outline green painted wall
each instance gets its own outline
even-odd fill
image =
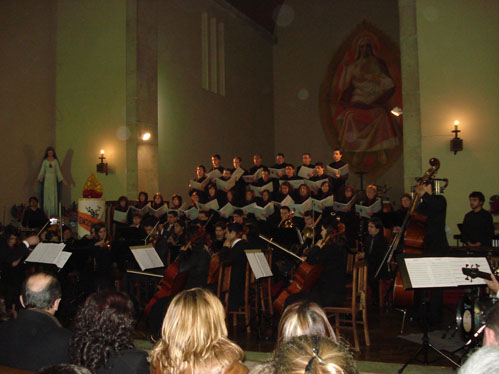
[[[22,0],[0,1],[0,80],[1,84],[0,95],[0,148],[4,161],[0,186],[0,223],[10,223],[10,207],[15,204],[26,203],[29,196],[36,195],[36,189],[33,183],[38,174],[45,148],[50,145],[55,145],[55,48],[56,10],[55,1]],[[59,155],[61,163],[65,160]]]
[[[499,133],[499,87],[499,2],[494,0],[417,0],[417,18],[421,111],[422,149],[422,164],[425,171],[431,157],[437,157],[442,164],[437,176],[450,179],[449,186],[445,193],[448,203],[447,222],[453,233],[457,233],[456,224],[462,222],[463,216],[469,209],[468,196],[471,191],[478,190],[484,193],[487,200],[493,194],[499,193],[499,149],[498,145]],[[464,151],[454,154],[449,151],[449,142],[452,136],[453,123],[456,119],[461,121],[461,137],[464,141]],[[489,209],[488,201],[484,207]]]
[[[272,39],[254,27],[252,23],[235,15],[216,1],[202,0],[195,2],[183,2],[169,0],[158,3],[158,79],[159,187],[164,196],[169,198],[172,193],[179,193],[186,199],[188,181],[195,177],[195,166],[201,163],[210,169],[211,165],[210,156],[218,152],[222,158],[222,165],[232,167],[232,158],[236,155],[242,156],[244,167],[249,168],[252,164],[252,157],[255,152],[261,152],[266,163],[270,163],[274,153],[272,58]],[[201,50],[201,15],[204,11],[225,25],[225,34],[226,96],[221,96],[202,89]]]
[[[110,171],[110,175],[96,174],[103,186],[105,199],[113,200],[126,192],[125,142],[118,134],[120,127],[125,126],[126,114],[126,1],[122,0],[91,1],[69,0],[59,0],[57,6],[56,100],[57,123],[56,128],[57,150],[61,157],[68,157],[70,161],[63,172],[71,183],[71,200],[77,200],[81,195],[84,183],[91,173],[95,173],[100,150],[104,149]]]

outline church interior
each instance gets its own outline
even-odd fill
[[[334,148],[343,148],[344,160],[351,165],[348,183],[360,191],[372,183],[383,189],[383,198],[399,208],[401,195],[412,192],[417,179],[430,167],[430,159],[440,160],[436,177],[449,183],[442,193],[447,202],[446,228],[450,246],[457,245],[454,236],[470,208],[468,198],[471,191],[480,191],[485,195],[484,209],[492,211],[491,198],[499,194],[499,90],[499,1],[491,0],[58,0],[0,0],[0,45],[2,89],[0,93],[0,147],[7,159],[0,189],[0,222],[6,225],[12,221],[11,206],[27,203],[29,197],[40,193],[34,184],[47,146],[55,147],[66,186],[61,186],[61,204],[68,209],[79,201],[86,181],[93,172],[100,181],[105,201],[117,201],[121,195],[135,201],[140,191],[160,192],[167,200],[176,193],[188,201],[188,183],[195,177],[197,165],[211,166],[211,155],[220,154],[222,165],[231,166],[233,157],[241,156],[243,168],[250,169],[254,154],[260,154],[265,165],[273,164],[276,153],[283,153],[290,164],[301,165],[303,153],[309,152],[314,162],[332,163]],[[369,310],[371,345],[367,347],[362,337],[356,360],[403,364],[417,350],[418,344],[397,339],[404,312]],[[275,341],[233,328],[230,336],[247,351],[272,351]],[[384,90],[376,97],[377,109],[370,112],[368,131],[351,97],[369,100],[369,90]],[[443,329],[455,323],[455,304],[446,307]],[[364,52],[372,65],[354,66]],[[105,174],[95,169],[102,155],[107,165]],[[461,149],[452,150],[452,141],[456,136],[463,140]],[[418,332],[419,327],[408,319],[407,331]],[[444,359],[437,362],[449,370],[453,365]],[[363,372],[382,373],[374,365]],[[389,113],[395,106],[401,111],[399,117]],[[377,69],[377,73],[365,74],[362,69]],[[493,215],[497,234],[499,215]],[[352,334],[344,336],[353,345]]]

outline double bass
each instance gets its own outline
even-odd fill
[[[391,262],[393,252],[397,249],[403,238],[403,248],[402,253],[407,254],[423,254],[424,232],[426,217],[420,214],[415,213],[414,211],[421,196],[416,192],[402,224],[400,231],[394,235],[387,253],[391,254],[387,264]],[[408,291],[404,289],[401,274],[397,272],[393,287],[393,304],[400,306],[412,305],[414,301],[414,291]],[[418,181],[416,186],[424,184],[432,179],[440,167],[440,161],[434,157],[429,160],[430,167]]]

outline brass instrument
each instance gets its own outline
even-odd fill
[[[322,214],[321,214],[314,223],[313,226],[306,226],[302,231],[302,236],[306,239],[310,239],[314,238],[315,232],[315,228],[319,222],[322,218]]]
[[[292,220],[294,216],[295,212],[293,210],[288,217],[289,218],[283,219],[282,218],[277,228],[279,228],[283,227],[288,229],[293,228],[295,226]]]

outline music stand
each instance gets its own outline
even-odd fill
[[[269,265],[265,256],[260,249],[250,249],[245,251],[250,267],[255,277],[256,285],[257,311],[256,315],[257,329],[257,339],[260,340],[261,336],[261,328],[263,319],[262,316],[262,308],[258,307],[259,303],[261,299],[261,281],[264,279],[273,275]]]
[[[412,255],[398,255],[397,260],[405,289],[424,289],[424,295],[422,304],[423,314],[423,331],[422,344],[413,357],[408,360],[397,373],[401,374],[412,361],[419,361],[418,357],[422,352],[423,356],[422,363],[426,365],[429,363],[428,358],[428,351],[432,350],[448,360],[457,367],[461,366],[430,343],[428,332],[428,323],[426,319],[428,288],[435,288],[466,286],[472,284],[470,280],[462,272],[462,268],[468,267],[470,264],[475,264],[483,269],[491,269],[485,257],[432,257]],[[474,284],[478,283],[476,280]]]

